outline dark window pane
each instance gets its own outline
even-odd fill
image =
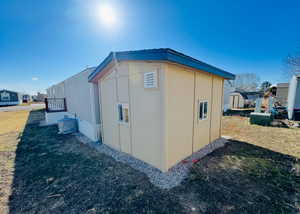
[[[119,121],[123,121],[123,117],[122,104],[118,104],[118,111],[119,117]]]
[[[199,115],[199,116],[200,121],[203,117],[203,104],[204,103],[200,102]]]

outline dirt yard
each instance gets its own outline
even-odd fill
[[[181,185],[170,190],[162,190],[152,185],[144,174],[137,171],[126,165],[116,161],[109,157],[99,153],[76,140],[72,135],[62,136],[57,134],[56,126],[40,127],[35,124],[41,116],[41,111],[29,112],[0,112],[0,158],[1,162],[0,167],[0,214],[30,213],[163,213],[283,213],[300,213],[300,162],[294,157],[278,153],[239,141],[232,140],[224,147],[203,158],[195,165],[189,177]]]
[[[269,127],[254,125],[250,125],[249,118],[245,117],[233,116],[224,116],[223,119],[223,129],[222,135],[229,136],[236,140],[250,143],[254,145],[260,146],[271,150],[277,152],[294,156],[300,158],[300,128],[285,128]]]

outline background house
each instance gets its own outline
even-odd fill
[[[0,106],[13,105],[18,105],[22,103],[22,95],[20,93],[8,90],[2,89],[4,90],[0,90]]]
[[[288,95],[289,87],[289,83],[279,83],[275,85],[273,85],[269,88],[271,89],[269,89],[272,95],[273,96],[275,97],[275,101],[280,103],[281,106],[287,106]]]
[[[230,99],[230,95],[235,91],[235,87],[232,81],[228,80],[225,80],[224,82],[224,86],[223,103],[223,111],[225,112],[229,109],[231,108]]]
[[[32,98],[33,101],[36,102],[44,102],[46,97],[47,97],[47,94],[45,94],[38,92],[37,95],[33,95]]]
[[[167,170],[175,164],[193,153],[203,148],[221,136],[221,125],[224,79],[233,79],[234,75],[170,49],[145,50],[111,53],[97,68],[89,77],[90,82],[97,84],[100,92],[101,115],[103,143],[117,150],[127,153],[156,167],[163,171]]]
[[[289,83],[279,83],[277,84],[276,97],[276,101],[277,101],[283,106],[287,106],[288,93],[289,89]]]
[[[239,91],[235,91],[230,94],[230,99],[229,97],[230,103],[230,109],[234,109],[245,108],[254,107],[256,99],[263,96],[263,92],[256,92],[258,91],[253,92]]]
[[[28,103],[32,101],[32,99],[31,95],[27,94],[23,94],[22,97],[22,102],[24,103]]]

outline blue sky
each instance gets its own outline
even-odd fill
[[[284,76],[285,68],[282,60],[290,53],[297,51],[300,47],[300,1],[232,1],[212,0],[208,1],[178,0],[115,0],[108,1],[94,0],[0,0],[0,88],[5,88],[32,93],[42,90],[82,70],[88,66],[98,65],[110,51],[168,47],[184,53],[233,73],[237,74],[249,72],[257,73],[262,80],[268,80],[273,83],[285,81]],[[100,9],[102,5],[109,5],[115,12],[115,23],[109,25],[101,19]]]

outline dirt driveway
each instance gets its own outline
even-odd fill
[[[36,123],[42,112],[38,111],[30,112],[21,111],[17,112],[0,112],[0,161],[5,164],[0,164],[0,214],[39,213],[127,213],[133,214],[150,213],[247,213],[300,213],[300,162],[293,157],[278,153],[239,141],[231,141],[223,148],[217,150],[195,164],[190,175],[181,185],[169,190],[160,189],[149,182],[148,177],[142,173],[105,155],[100,153],[81,143],[72,135],[61,136],[57,134],[57,126],[39,127]]]

